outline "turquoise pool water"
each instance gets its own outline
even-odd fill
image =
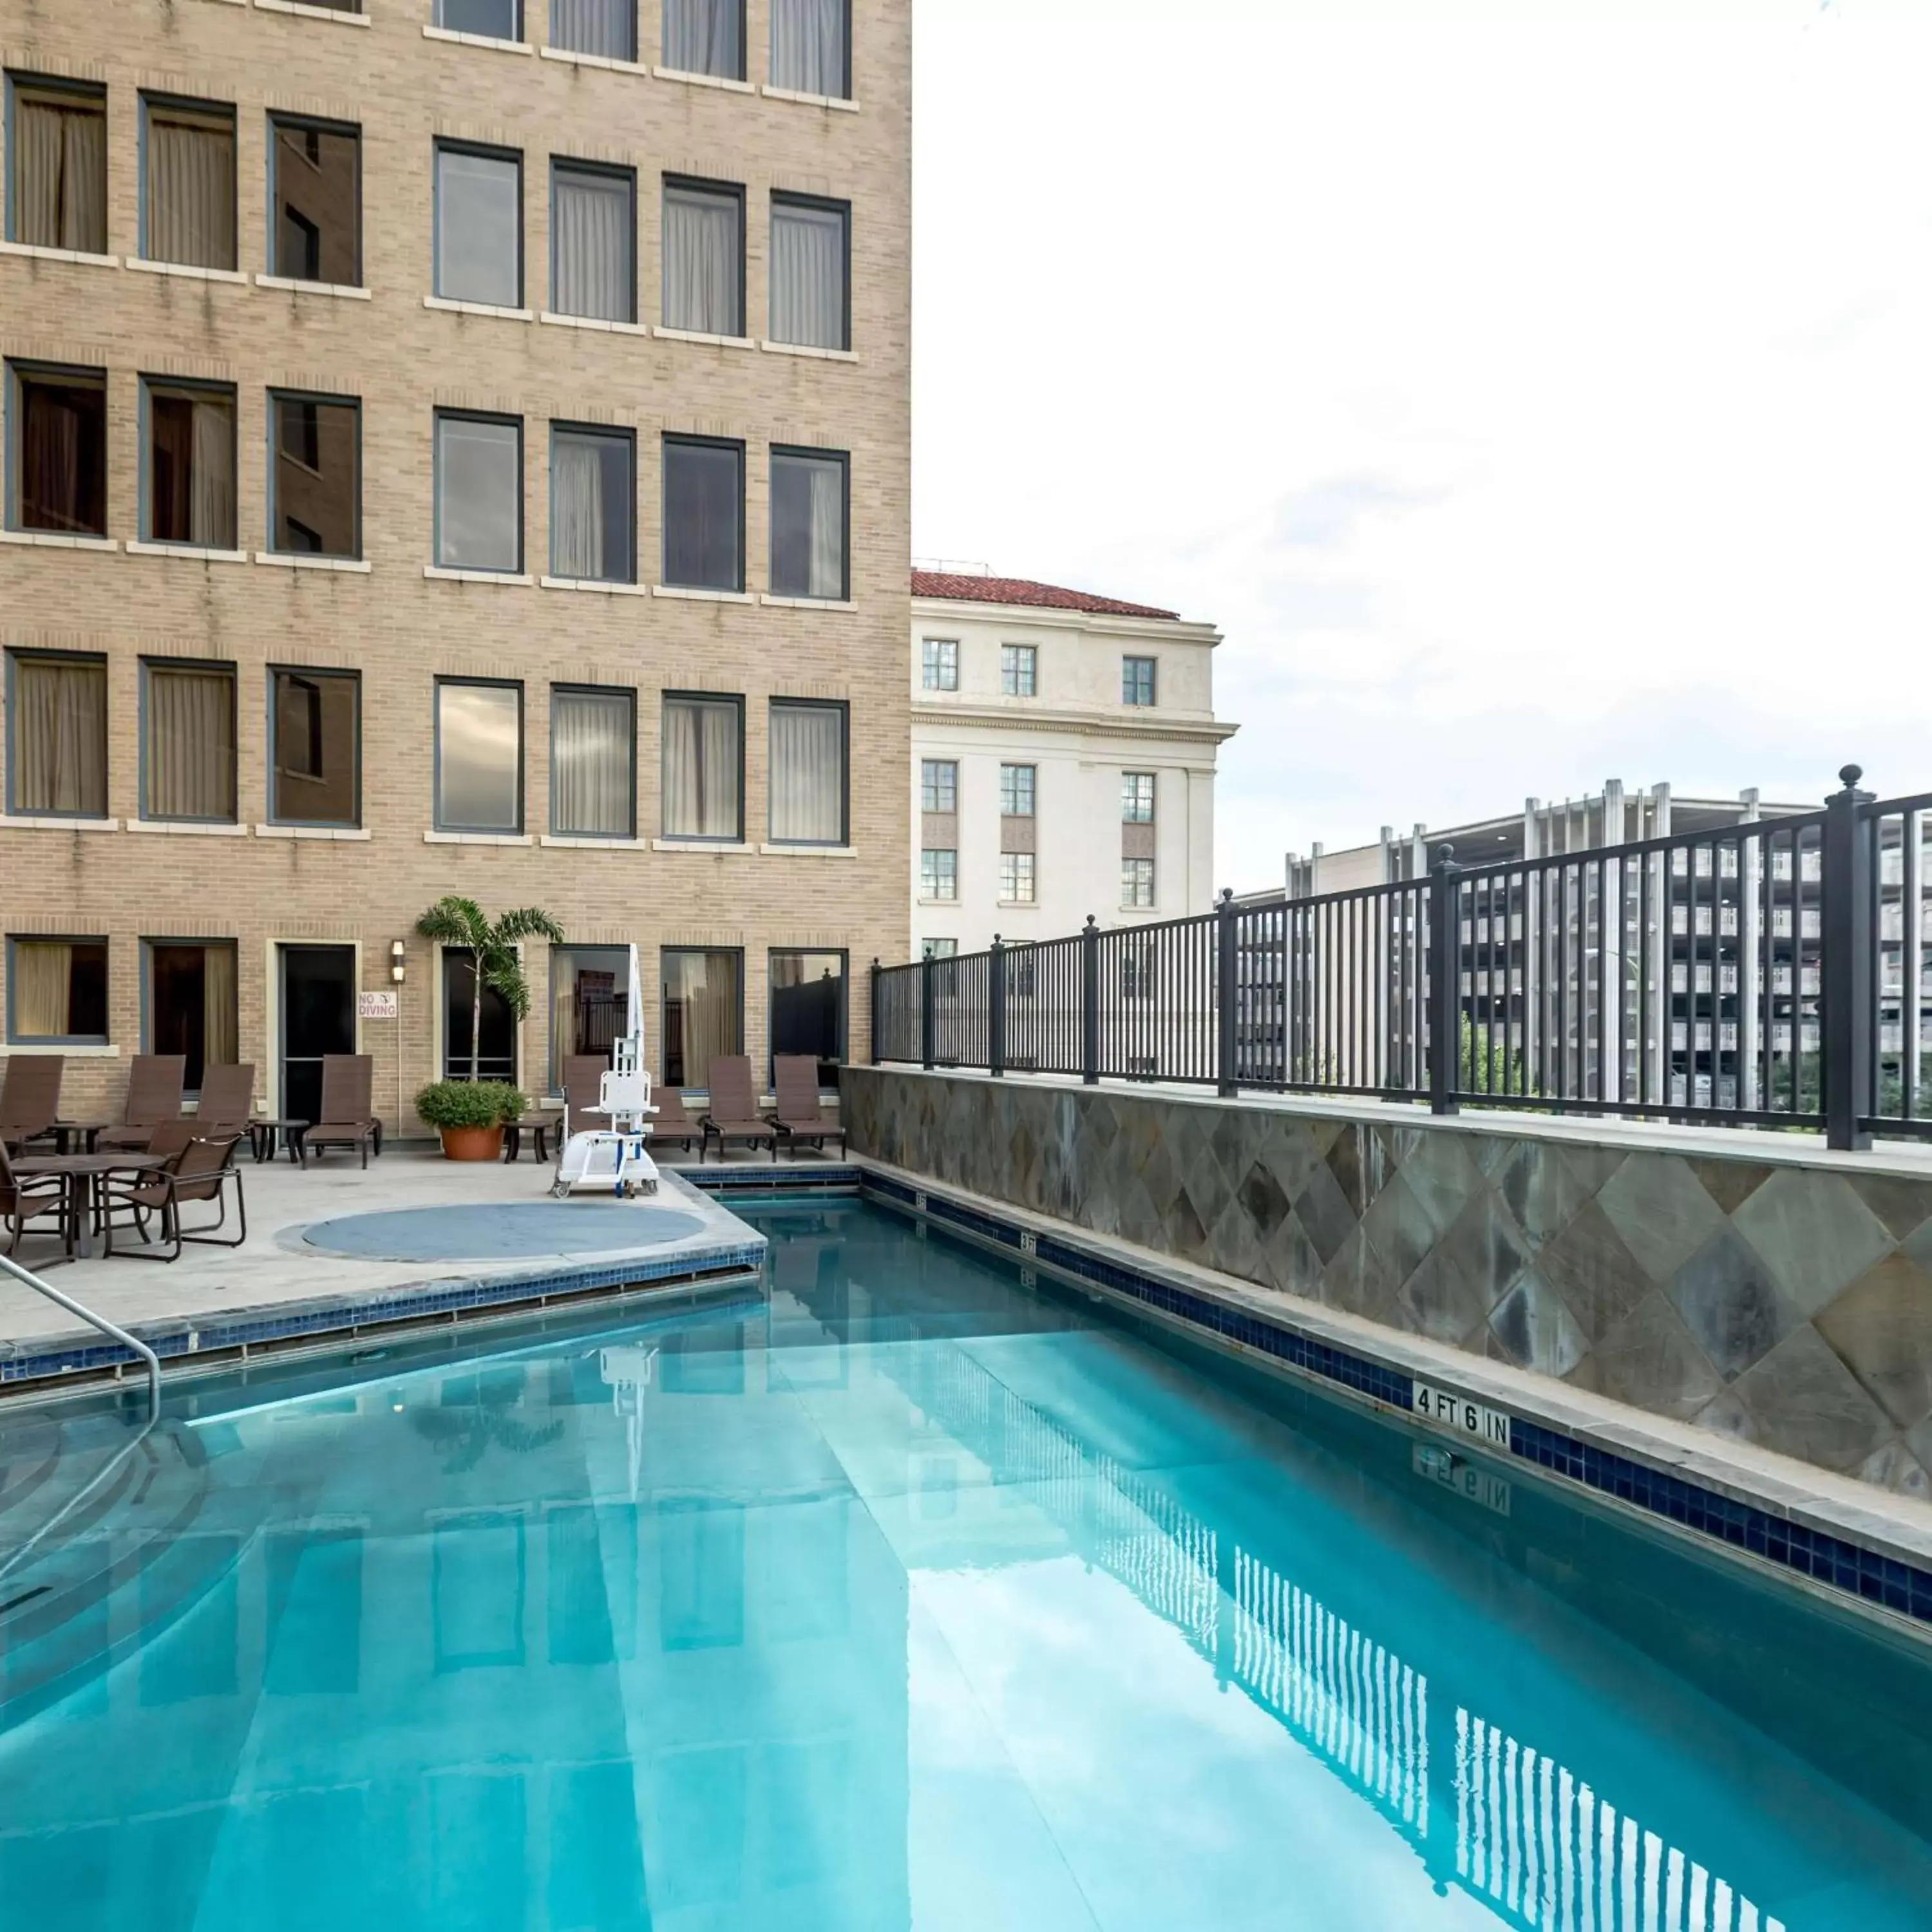
[[[76,1928],[856,1930],[1603,1928],[1603,1932],[1870,1932],[1932,1925],[1932,1675],[1921,1658],[1487,1468],[1451,1486],[1420,1468],[1403,1431],[1208,1361],[875,1208],[841,1202],[746,1210],[773,1238],[765,1299],[611,1330],[576,1316],[509,1352],[458,1339],[195,1386],[57,1534],[0,1580],[0,1925],[13,1932]],[[0,1561],[134,1435],[118,1414],[0,1411]]]

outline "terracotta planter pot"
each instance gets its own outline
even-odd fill
[[[488,1161],[500,1158],[502,1144],[502,1129],[500,1125],[485,1127],[444,1128],[440,1130],[443,1153],[447,1159],[461,1161]]]

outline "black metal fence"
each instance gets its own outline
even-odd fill
[[[1090,918],[1079,935],[872,970],[874,1058],[922,1065],[1211,1084],[1226,1094],[1244,1089],[1354,1095],[1428,1104],[1440,1114],[1475,1105],[1825,1131],[1834,1148],[1864,1146],[1874,1133],[1932,1137],[1932,924],[1927,895],[1932,794],[1881,802],[1858,788],[1856,766],[1822,809],[1613,847],[1463,867],[1445,845],[1427,878],[1299,899],[1221,903],[1207,916],[1102,931]]]

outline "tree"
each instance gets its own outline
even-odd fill
[[[500,994],[519,1024],[526,1018],[532,1003],[530,992],[515,944],[525,938],[541,938],[558,945],[566,936],[554,920],[538,908],[508,911],[491,922],[473,899],[448,895],[434,904],[416,922],[417,934],[434,943],[467,949],[472,978],[472,1003],[469,1079],[474,1084],[479,1078],[482,992],[487,987]]]

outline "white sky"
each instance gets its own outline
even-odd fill
[[[1220,625],[1216,708],[1244,728],[1222,755],[1216,872],[1243,890],[1276,882],[1283,851],[1588,793],[1608,776],[1694,791],[1821,799],[1848,758],[1887,796],[1932,784],[1932,0],[1709,0],[1575,6],[1231,0],[916,0],[914,550],[1166,605]]]

